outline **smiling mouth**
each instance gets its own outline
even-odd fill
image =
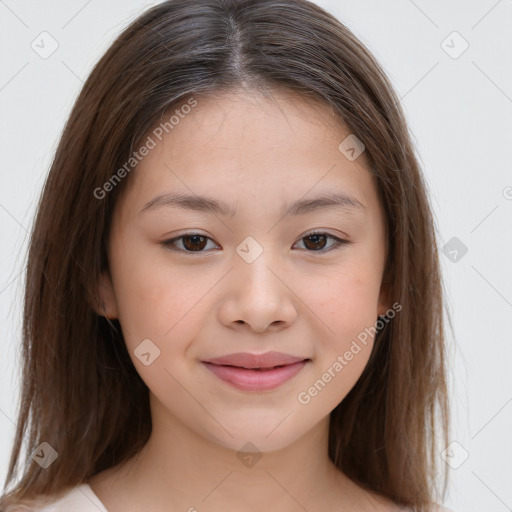
[[[241,366],[229,365],[225,364],[219,365],[216,364],[215,366],[221,366],[229,368],[234,368],[244,370],[260,371],[263,372],[270,371],[274,370],[278,368],[284,368],[282,367],[291,366],[288,364],[278,365],[270,367],[249,367]],[[205,362],[205,364],[213,364],[215,363]],[[304,361],[309,361],[309,359],[305,359]]]
[[[261,391],[270,391],[279,387],[291,379],[301,371],[311,361],[309,358],[289,364],[285,364],[262,368],[261,367],[251,368],[222,364],[216,364],[209,362],[201,362],[214,376],[232,386],[240,390],[256,392]]]

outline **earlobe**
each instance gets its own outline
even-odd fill
[[[95,308],[98,315],[103,316],[109,319],[117,319],[118,316],[117,305],[112,283],[110,276],[108,271],[104,271],[99,277],[97,285],[97,295],[99,302]]]

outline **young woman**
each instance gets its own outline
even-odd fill
[[[397,96],[376,61],[347,28],[319,7],[304,0],[170,0],[150,9],[124,30],[92,71],[71,113],[44,188],[32,233],[27,269],[23,335],[24,377],[16,438],[0,510],[108,512],[155,511],[271,510],[432,511],[444,497],[436,457],[445,445],[448,420],[443,347],[443,302],[434,223],[424,182]]]

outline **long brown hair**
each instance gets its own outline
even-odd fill
[[[28,253],[22,337],[23,376],[16,436],[7,475],[0,511],[21,500],[56,495],[135,455],[149,439],[151,428],[148,389],[131,362],[118,324],[97,314],[91,304],[98,304],[97,285],[100,274],[108,270],[107,245],[113,209],[130,176],[112,184],[112,176],[130,159],[148,131],[168,111],[189,98],[244,87],[261,92],[277,87],[323,101],[362,142],[386,214],[389,246],[384,280],[388,281],[391,300],[399,303],[403,309],[379,331],[369,363],[353,389],[330,415],[329,455],[336,465],[355,481],[402,504],[425,510],[446,491],[446,479],[441,479],[438,494],[433,481],[440,475],[436,455],[447,439],[448,416],[444,353],[443,294],[436,242],[436,229],[424,181],[398,98],[376,60],[342,23],[313,3],[302,0],[172,0],[149,9],[123,31],[90,73],[67,121],[39,202]],[[44,470],[30,455],[45,441],[59,454],[57,460]]]

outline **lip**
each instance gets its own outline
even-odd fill
[[[289,365],[302,361],[309,358],[297,356],[279,352],[271,351],[262,354],[242,353],[235,353],[206,360],[202,362],[211,363],[217,365],[225,365],[249,369],[262,368],[271,368],[276,366]]]
[[[310,360],[309,359],[276,352],[268,352],[264,354],[237,353],[205,361],[201,363],[219,379],[239,389],[249,391],[265,391],[277,388],[298,374]]]

